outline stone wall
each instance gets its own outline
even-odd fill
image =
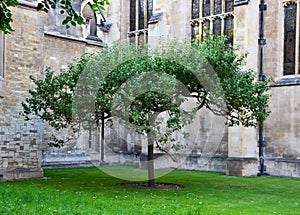
[[[283,76],[284,31],[284,8],[282,5],[281,1],[277,1],[267,0],[268,8],[266,15],[265,24],[267,43],[265,50],[264,72],[267,76],[272,77],[273,81],[270,93],[272,96],[269,105],[269,109],[272,113],[265,123],[265,134],[266,148],[265,150],[267,173],[274,175],[300,177],[300,150],[299,145],[300,141],[299,136],[300,132],[299,128],[300,118],[300,105],[298,95],[300,88],[297,83],[297,76],[289,77]]]
[[[88,144],[88,139],[82,138],[77,139],[78,136],[68,129],[64,129],[60,131],[57,131],[45,123],[44,125],[43,140],[43,166],[47,166],[52,165],[57,166],[57,163],[61,162],[63,166],[64,165],[68,165],[68,161],[70,164],[78,162],[78,167],[82,163],[86,163],[85,158],[81,155],[88,153],[88,147],[85,146]],[[61,69],[67,68],[68,63],[72,62],[75,58],[79,58],[81,56],[86,52],[96,50],[100,50],[102,47],[102,43],[98,41],[94,41],[88,40],[81,38],[77,38],[73,36],[67,36],[59,34],[56,32],[52,32],[46,31],[44,38],[44,51],[43,53],[44,67],[50,67],[58,74]],[[53,140],[52,134],[63,139],[67,139],[71,138],[71,141],[67,143],[64,147],[60,148],[49,147],[48,144],[49,141]]]
[[[41,167],[41,153],[42,131],[42,123],[38,120],[24,121],[23,117],[18,114],[22,110],[21,103],[28,95],[28,89],[32,87],[32,83],[29,77],[31,75],[40,76],[43,68],[43,42],[44,38],[43,29],[43,15],[30,7],[20,6],[16,8],[12,8],[14,22],[12,24],[15,32],[6,36],[6,58],[4,75],[5,93],[0,100],[0,180],[6,180],[21,179],[37,177],[43,177],[43,173]]]
[[[30,74],[38,78],[44,78],[44,69],[49,66],[57,72],[62,68],[66,68],[67,64],[75,57],[79,57],[87,51],[102,48],[102,42],[76,37],[75,33],[68,35],[63,35],[56,32],[45,31],[48,18],[53,15],[35,11],[35,2],[22,1],[18,7],[12,9],[14,22],[12,24],[15,31],[11,34],[5,36],[5,64],[4,79],[1,85],[0,110],[1,110],[0,119],[0,180],[10,180],[43,177],[42,164],[42,155],[49,151],[47,144],[48,139],[54,131],[38,119],[27,121],[19,114],[22,110],[21,104],[24,99],[29,96],[28,90],[34,87],[33,83],[29,78]]]
[[[300,86],[277,86],[271,88],[272,96],[270,103],[270,109],[273,112],[266,122],[265,129],[266,151],[265,149],[267,172],[273,175],[295,176],[300,177],[299,166],[300,168],[300,149],[299,145],[300,123],[300,103],[298,97],[298,93],[300,89]]]

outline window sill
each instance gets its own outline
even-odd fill
[[[158,12],[160,13],[154,13],[150,18],[148,22],[148,24],[153,24],[158,23],[162,16],[163,16],[163,12]]]
[[[270,84],[269,86],[272,87],[276,87],[291,86],[300,85],[300,77],[295,77],[295,76],[293,77],[289,77],[283,78],[275,82]]]
[[[65,39],[73,41],[82,42],[87,44],[88,45],[92,45],[96,46],[103,47],[102,42],[99,41],[103,41],[99,38],[97,39],[99,39],[96,44],[96,42],[91,42],[96,40],[87,39],[83,39],[70,36],[62,35],[60,33],[56,32],[44,32],[44,34],[48,36],[55,37],[63,39]]]
[[[103,42],[99,37],[91,35],[90,35],[86,37],[86,39],[95,41],[99,42]]]

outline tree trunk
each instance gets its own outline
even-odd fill
[[[155,187],[155,182],[154,165],[154,146],[153,146],[156,136],[155,132],[150,129],[147,132],[148,150],[147,163],[148,161],[148,186],[151,187]],[[149,121],[149,125],[153,125],[159,113],[154,113],[151,117]]]
[[[155,187],[154,170],[154,155],[153,150],[154,136],[153,132],[149,132],[147,133],[148,145],[148,155],[147,159],[148,163],[148,186],[151,187]]]

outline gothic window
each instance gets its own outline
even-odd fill
[[[138,45],[142,45],[146,43],[147,43],[147,36],[148,32],[147,30],[148,26],[148,22],[153,12],[153,0],[130,0],[130,14],[129,18],[130,23],[128,37],[129,35],[129,42],[131,43],[135,43]]]
[[[86,29],[87,37],[91,36],[92,37],[97,37],[97,23],[96,14],[94,12],[90,3],[89,3],[85,5],[82,12],[84,19],[85,17],[86,23]]]
[[[5,55],[5,41],[4,34],[1,30],[0,33],[0,82],[2,78],[3,80],[4,74],[4,67],[5,63],[4,65]]]
[[[297,21],[297,6],[298,8],[297,3],[298,2],[292,1],[287,2],[286,0],[286,4],[284,6],[284,75],[292,75],[299,74],[298,68],[299,66],[299,54],[299,50],[297,54],[297,42],[296,44],[297,37],[296,37],[299,27]]]
[[[207,33],[211,32],[217,35],[226,35],[228,39],[228,43],[233,44],[234,16],[234,0],[192,0],[192,7],[191,18],[192,16],[191,25],[191,37],[199,42],[204,38]]]

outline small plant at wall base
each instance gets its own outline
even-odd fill
[[[75,11],[72,5],[72,1],[70,0],[43,0],[39,2],[37,6],[37,10],[41,10],[47,13],[50,11],[48,10],[54,9],[52,10],[59,8],[60,13],[65,15],[66,16],[62,24],[65,25],[68,29],[71,25],[75,26],[77,24],[81,25],[86,23],[85,22],[84,18],[77,12],[79,11]],[[10,7],[15,7],[20,3],[16,0],[1,0],[0,3],[0,30],[6,34],[11,33],[14,31],[11,25],[13,21],[12,14]],[[93,0],[93,2],[92,7],[95,12],[99,12],[99,10],[105,10],[105,6],[110,4],[111,3],[107,0]]]
[[[154,186],[153,147],[155,143],[158,149],[168,141],[173,141],[171,137],[174,132],[179,130],[192,122],[198,110],[206,108],[218,115],[226,117],[229,126],[242,124],[247,127],[256,126],[264,121],[271,112],[262,112],[258,110],[267,106],[269,96],[264,93],[268,90],[267,82],[255,82],[255,72],[251,71],[240,72],[245,56],[238,56],[234,47],[227,45],[225,37],[209,36],[204,42],[199,45],[190,46],[190,43],[170,43],[167,49],[163,48],[157,50],[143,49],[137,50],[135,46],[125,45],[115,45],[98,52],[86,54],[69,65],[66,70],[62,70],[60,74],[55,76],[53,71],[48,67],[44,81],[30,77],[36,85],[35,89],[29,91],[31,95],[23,104],[24,114],[28,120],[32,114],[36,115],[58,130],[70,126],[76,131],[80,128],[89,128],[91,124],[99,124],[104,118],[115,117],[140,133],[148,136],[148,166],[149,186]],[[181,105],[188,99],[194,99],[196,104],[191,111],[186,111]],[[156,119],[162,112],[166,113],[165,130],[161,131],[162,122]]]

